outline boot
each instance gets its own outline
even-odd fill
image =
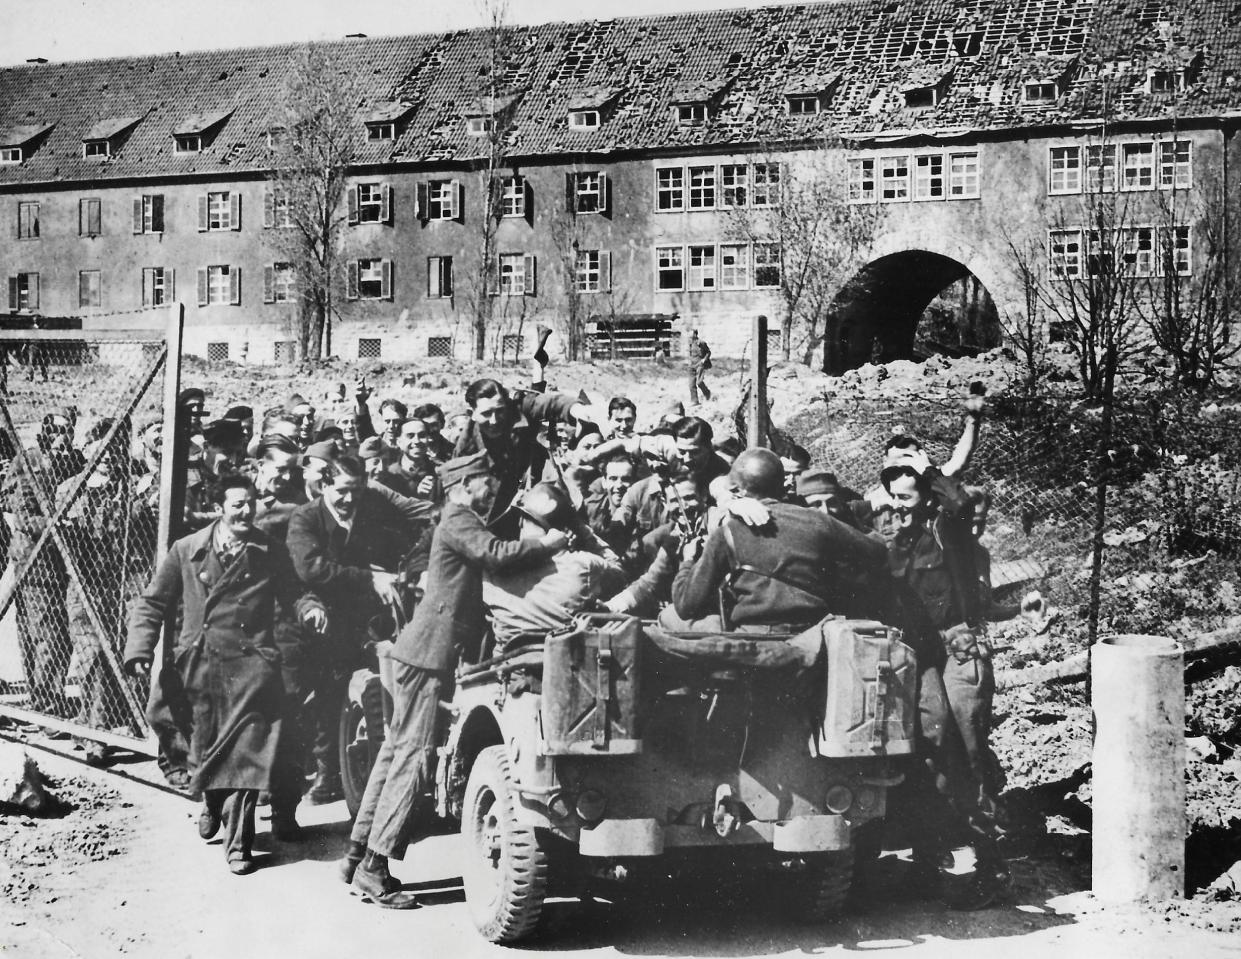
[[[276,841],[286,843],[298,843],[306,840],[306,832],[297,821],[294,810],[283,810],[277,811],[273,810],[271,818],[271,835]]]
[[[532,358],[541,366],[547,366],[550,359],[545,349],[546,343],[552,332],[551,328],[541,324],[537,326],[537,346]]]
[[[306,801],[312,805],[322,805],[337,801],[343,798],[343,791],[339,771],[331,768],[327,763],[320,761],[317,766],[317,772],[313,783],[306,796]]]
[[[416,909],[421,905],[413,893],[404,892],[399,881],[392,877],[388,870],[387,858],[368,849],[365,858],[357,867],[353,877],[352,885],[355,891],[366,901],[370,901],[382,908],[404,910]]]
[[[338,862],[338,874],[345,884],[351,884],[358,867],[366,855],[366,847],[364,843],[350,841],[344,857]]]

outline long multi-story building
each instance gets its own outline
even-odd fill
[[[472,303],[493,296],[486,353],[515,352],[537,322],[563,330],[568,313],[618,324],[665,321],[677,337],[697,328],[720,354],[744,352],[756,312],[778,320],[788,307],[789,231],[775,226],[799,196],[789,185],[839,170],[836,203],[874,207],[873,232],[819,311],[827,365],[836,368],[908,352],[919,315],[941,290],[968,276],[987,291],[999,319],[1023,308],[1013,250],[1034,249],[1062,276],[1091,271],[1098,231],[1082,221],[1083,198],[1095,191],[1133,194],[1121,248],[1137,270],[1158,271],[1170,244],[1176,271],[1191,275],[1205,253],[1202,216],[1224,224],[1210,255],[1235,249],[1237,126],[1241,104],[1241,17],[1223,0],[853,0],[842,2],[510,28],[495,75],[495,46],[486,30],[328,43],[332,62],[361,89],[340,258],[348,265],[333,307],[333,350],[341,356],[401,358],[473,354]],[[0,254],[10,314],[82,317],[84,326],[124,325],[134,314],[179,299],[187,304],[187,348],[209,358],[269,362],[293,358],[298,280],[280,254],[280,207],[272,195],[270,142],[293,47],[265,47],[56,64],[39,61],[0,70],[0,219],[10,223]],[[493,262],[479,270],[485,173],[497,120],[505,127]],[[1157,220],[1172,194],[1182,198],[1174,224]]]

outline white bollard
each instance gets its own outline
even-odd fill
[[[1111,902],[1175,899],[1184,897],[1185,819],[1184,665],[1183,648],[1170,638],[1123,634],[1105,639],[1093,647],[1091,672],[1095,733],[1093,753],[1093,784],[1092,889],[1097,898]]]

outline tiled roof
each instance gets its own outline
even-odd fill
[[[132,117],[115,117],[99,120],[81,137],[84,141],[109,140],[139,123],[143,119],[140,115]]]
[[[14,147],[21,146],[38,137],[50,129],[50,124],[27,124],[10,127],[0,130],[0,147]]]
[[[412,109],[412,104],[400,102],[388,101],[373,104],[371,110],[365,117],[365,123],[381,123],[392,122],[400,119]]]
[[[503,67],[493,78],[486,69],[491,49],[486,31],[338,41],[327,45],[362,85],[356,151],[359,164],[471,162],[489,150],[488,138],[468,137],[462,118],[468,105],[493,92],[520,98],[512,109],[507,151],[514,157],[655,149],[727,149],[832,136],[881,137],[904,131],[981,131],[1061,125],[1085,118],[1156,119],[1211,117],[1241,109],[1241,4],[1236,0],[845,0],[837,2],[514,27]],[[266,141],[292,45],[85,62],[26,65],[0,69],[0,128],[54,126],[23,163],[0,166],[0,183],[260,172],[266,167]],[[211,144],[199,153],[176,153],[169,132],[189,114],[232,112]],[[144,118],[107,160],[82,158],[81,141],[102,117]],[[1021,92],[1038,55],[1071,59],[1054,103],[1026,103]],[[598,129],[569,130],[566,113],[586,89],[606,86],[621,90]],[[840,75],[830,98],[819,113],[788,116],[786,90],[806,77]],[[395,140],[367,141],[364,123],[379,103],[412,103]],[[715,90],[718,98],[705,124],[679,127],[672,106],[687,88]],[[922,68],[946,78],[933,105],[910,108],[899,90]],[[1151,69],[1187,68],[1188,86],[1177,94],[1149,92]]]
[[[185,118],[173,128],[172,133],[177,136],[183,136],[199,134],[209,130],[222,122],[231,114],[232,110],[223,110],[206,113],[198,113]]]

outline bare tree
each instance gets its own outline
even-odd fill
[[[478,258],[473,280],[463,295],[471,316],[475,359],[486,359],[486,342],[495,314],[495,296],[500,293],[498,253],[496,239],[503,212],[505,179],[513,175],[506,158],[508,141],[512,131],[514,111],[521,92],[511,88],[511,68],[519,52],[516,34],[509,24],[509,0],[481,0],[480,9],[485,21],[482,36],[484,64],[467,119],[481,127],[483,153],[476,181],[482,206],[479,228]]]
[[[771,280],[781,302],[781,356],[786,360],[795,353],[808,365],[825,338],[827,320],[835,299],[845,281],[864,265],[883,218],[882,206],[850,203],[843,143],[826,141],[819,150],[804,152],[795,163],[765,164],[767,171],[778,171],[776,184],[767,197],[752,192],[752,197],[766,201],[765,205],[737,205],[732,212],[731,233],[750,241],[756,252],[755,285]],[[759,260],[774,256],[779,266],[765,277],[759,277]],[[758,183],[749,185],[753,192],[762,188]]]
[[[1157,214],[1151,240],[1156,268],[1151,271],[1151,307],[1149,327],[1152,338],[1171,363],[1174,383],[1202,394],[1210,387],[1221,364],[1238,354],[1241,344],[1229,337],[1234,318],[1229,295],[1232,286],[1225,234],[1225,200],[1217,186],[1207,197],[1192,201],[1186,191],[1174,187],[1157,195]]]
[[[298,299],[297,336],[300,356],[311,359],[321,358],[328,337],[333,298],[344,286],[344,260],[339,256],[347,219],[347,171],[354,158],[357,136],[359,89],[353,73],[329,48],[307,44],[293,54],[270,133],[271,188],[265,201],[264,223],[273,227],[268,238],[291,272]]]
[[[1022,295],[1021,311],[1001,315],[1000,322],[1006,338],[1016,348],[1023,370],[1023,385],[1028,396],[1037,394],[1045,371],[1048,342],[1047,322],[1042,302],[1042,292],[1048,282],[1045,251],[1042,243],[1036,240],[1017,240],[1006,234],[1005,242]]]

